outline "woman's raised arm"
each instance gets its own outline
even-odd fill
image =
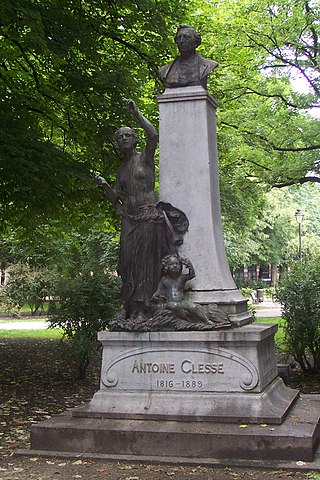
[[[145,149],[146,155],[146,161],[149,162],[154,163],[154,153],[156,149],[158,141],[158,132],[148,119],[139,111],[135,103],[132,99],[126,99],[122,99],[127,103],[130,114],[136,118],[139,124],[144,130],[147,137],[147,141]]]

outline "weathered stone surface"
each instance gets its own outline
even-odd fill
[[[101,457],[108,454],[108,459],[121,459],[165,462],[173,459],[177,462],[186,462],[195,461],[210,464],[210,460],[216,463],[226,462],[237,459],[264,460],[290,460],[312,462],[319,439],[320,396],[310,395],[299,399],[282,425],[248,425],[244,428],[239,428],[239,424],[231,424],[204,422],[147,421],[112,419],[75,418],[69,413],[54,417],[31,427],[31,454],[42,455],[67,453],[70,455],[83,454],[84,457],[93,453]]]
[[[182,88],[168,89],[158,97],[160,112],[160,197],[183,210],[189,219],[189,228],[179,253],[192,261],[197,276],[188,284],[190,300],[203,304],[216,303],[236,318],[239,313],[241,317],[240,324],[250,321],[251,316],[247,311],[247,302],[237,289],[231,275],[226,257],[221,222],[219,179],[217,156],[216,121],[215,112],[218,103],[202,86],[191,86]]]
[[[74,416],[100,416],[126,418],[142,418],[172,420],[182,419],[203,421],[234,422],[244,421],[281,423],[298,392],[287,388],[277,376],[277,369],[273,336],[276,330],[276,325],[267,326],[254,324],[243,327],[226,330],[203,332],[157,332],[145,333],[99,332],[99,339],[103,345],[103,353],[100,390],[96,393],[90,403],[73,411]]]

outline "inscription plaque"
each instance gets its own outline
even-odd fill
[[[259,379],[256,367],[246,357],[224,348],[207,349],[183,348],[139,348],[137,349],[127,350],[103,364],[101,378],[104,388],[114,388],[122,390],[146,390],[159,391],[163,390],[180,391],[191,390],[205,392],[234,391],[249,391],[255,388]]]

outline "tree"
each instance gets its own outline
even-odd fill
[[[314,47],[310,46],[310,58],[313,49],[317,52],[317,36],[319,28],[319,8],[302,1],[277,1],[271,6],[268,1],[235,0],[225,1],[209,0],[201,3],[195,0],[191,5],[190,21],[198,25],[207,41],[206,56],[217,59],[221,65],[211,78],[210,90],[216,95],[220,105],[218,113],[220,122],[219,135],[220,140],[219,151],[222,175],[226,170],[232,178],[241,177],[251,182],[277,187],[306,181],[305,174],[312,170],[319,156],[320,122],[305,111],[310,107],[317,107],[319,99],[316,86],[318,75],[317,57],[307,62],[297,52],[311,35]],[[301,72],[303,68],[314,80],[313,94],[299,94],[294,90],[290,81],[293,69]],[[289,45],[296,45],[296,50],[291,49],[291,56],[295,58],[296,68],[290,64],[289,60],[279,66],[278,52],[284,58],[289,55]]]
[[[113,182],[118,162],[113,146],[113,133],[118,126],[129,121],[122,108],[121,98],[131,96],[139,101],[150,118],[157,119],[155,96],[162,88],[158,80],[157,69],[175,56],[176,48],[172,40],[177,24],[183,22],[193,25],[201,32],[203,39],[202,51],[204,56],[219,61],[219,68],[210,76],[209,89],[218,99],[218,142],[221,182],[222,207],[226,231],[243,235],[254,225],[257,214],[263,207],[263,195],[271,188],[320,179],[308,174],[319,159],[320,122],[308,113],[308,107],[318,108],[318,79],[317,46],[319,25],[319,9],[316,3],[299,0],[278,0],[271,6],[267,0],[197,0],[176,2],[149,0],[106,2],[100,0],[76,2],[72,0],[62,1],[4,0],[1,4],[0,90],[4,122],[0,126],[0,229],[21,227],[36,236],[46,224],[49,230],[72,228],[85,221],[94,225],[107,218],[111,226],[117,225],[111,204],[102,206],[102,197],[91,182],[90,172],[93,168]],[[295,70],[305,77],[312,90],[307,94],[299,94],[293,88],[289,78]]]
[[[55,300],[49,310],[49,321],[52,327],[58,327],[63,329],[64,340],[67,342],[68,350],[77,368],[77,377],[83,379],[91,359],[99,347],[97,340],[97,333],[107,328],[109,321],[113,319],[116,311],[121,306],[120,295],[120,279],[115,275],[118,244],[117,238],[100,231],[91,231],[86,237],[78,238],[77,248],[71,248],[70,257],[73,260],[69,262],[68,268],[61,277],[55,292]]]
[[[320,191],[319,184],[306,184],[300,187],[294,186],[290,188],[290,192],[295,205],[296,209],[302,209],[304,213],[303,221],[301,225],[302,243],[302,254],[305,259],[315,256],[320,255],[320,217],[319,213]],[[298,250],[298,226],[295,222],[295,241],[294,248],[297,253]]]
[[[317,1],[303,0],[292,2],[278,0],[272,4],[268,2],[259,2],[259,8],[252,14],[256,18],[257,26],[259,21],[264,21],[264,30],[256,28],[251,24],[248,30],[247,35],[251,45],[267,53],[267,61],[265,68],[280,74],[282,70],[293,79],[297,76],[304,79],[309,88],[310,93],[297,95],[294,104],[285,98],[280,99],[286,104],[300,109],[320,107],[320,71],[318,58],[319,54],[320,16],[320,7]]]
[[[241,232],[225,229],[227,252],[231,267],[238,267],[244,264],[252,265],[266,263],[273,265],[275,270],[277,266],[286,267],[293,261],[298,259],[298,226],[295,220],[295,211],[301,208],[304,212],[304,219],[302,225],[303,256],[306,258],[320,254],[320,221],[319,214],[320,190],[318,184],[306,184],[302,186],[292,186],[281,189],[273,189],[264,196],[264,203],[259,211],[251,228]]]
[[[24,305],[29,305],[32,316],[40,311],[44,312],[44,304],[54,292],[56,287],[57,277],[56,271],[45,267],[32,267],[25,263],[18,263],[9,267],[9,278],[6,284],[1,290],[1,295],[0,299],[6,310],[11,313],[18,314]]]
[[[172,36],[172,25],[176,25],[185,2],[181,0],[174,5],[168,0],[161,1],[149,0],[106,2],[99,0],[77,2],[73,0],[63,1],[3,0],[0,9],[0,33],[1,39],[0,60],[0,91],[2,106],[2,120],[0,130],[0,204],[1,228],[18,225],[32,228],[56,220],[73,225],[84,215],[90,216],[95,209],[93,205],[100,198],[91,184],[90,169],[96,169],[113,176],[117,164],[113,149],[113,132],[124,120],[121,97],[143,97],[148,81],[157,77],[157,65],[165,53]]]

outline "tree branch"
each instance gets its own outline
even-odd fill
[[[91,109],[96,120],[98,126],[101,127],[101,123],[99,119],[96,111],[92,103],[87,94],[83,91],[82,93],[86,101],[89,105]]]
[[[291,67],[296,68],[300,73],[306,80],[310,86],[319,97],[320,95],[320,89],[316,86],[305,72],[305,71],[299,64],[299,60],[296,61],[296,63],[284,57],[281,51],[281,48],[276,44],[274,39],[268,35],[253,31],[253,35],[254,34],[258,36],[261,35],[267,38],[275,47],[275,48],[279,53],[277,54],[274,50],[270,50],[266,45],[257,41],[254,37],[247,33],[248,38],[256,45],[263,49],[270,55],[279,60],[284,64]]]
[[[293,179],[286,182],[280,183],[276,183],[272,185],[272,187],[277,188],[281,188],[297,184],[297,183],[302,184],[309,182],[316,183],[320,183],[320,176],[307,176],[300,179]]]
[[[25,61],[31,70],[37,91],[46,98],[51,100],[55,103],[60,106],[62,106],[61,102],[59,101],[55,98],[43,91],[38,76],[37,72],[34,66],[30,61],[26,53],[23,48],[17,40],[11,38],[7,35],[4,34],[5,39],[6,38],[18,47]]]
[[[292,103],[287,100],[280,94],[270,94],[259,92],[249,87],[246,87],[246,91],[232,98],[232,100],[235,100],[242,97],[246,95],[255,94],[259,96],[265,97],[268,98],[279,98],[286,105],[293,108],[299,108],[296,104]]]
[[[243,130],[239,128],[239,126],[227,123],[222,121],[221,124],[235,129],[244,134],[259,138],[263,141],[267,143],[273,150],[281,152],[297,152],[312,151],[320,149],[320,144],[313,145],[302,147],[280,147],[275,145],[274,143],[270,142],[268,138],[262,135],[251,132],[247,130]]]
[[[319,53],[318,50],[318,36],[316,31],[313,25],[313,22],[311,22],[309,26],[312,34],[314,47],[313,48],[314,53],[313,55],[315,59],[316,59]],[[311,10],[311,8],[309,4],[309,1],[307,0],[305,3],[305,8],[307,16],[310,14]]]
[[[127,48],[128,49],[132,51],[137,55],[145,62],[146,62],[150,69],[152,71],[157,74],[158,72],[155,66],[150,60],[149,56],[143,52],[138,48],[125,40],[110,32],[108,32],[108,36],[115,41],[121,44]]]
[[[252,160],[246,159],[242,159],[243,162],[250,163],[264,170],[271,172],[272,170],[271,168],[267,167],[256,162]]]

